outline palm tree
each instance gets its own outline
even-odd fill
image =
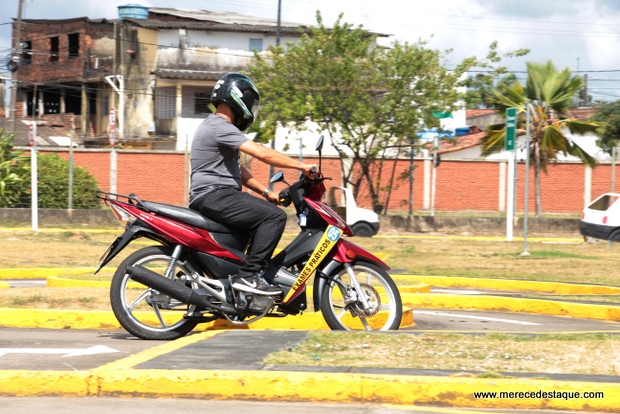
[[[541,170],[546,172],[546,165],[557,160],[558,154],[571,155],[576,156],[588,166],[595,166],[597,161],[568,137],[565,133],[582,135],[588,132],[601,133],[602,123],[565,118],[566,112],[572,102],[576,91],[583,87],[583,79],[578,76],[572,76],[569,68],[558,71],[550,60],[543,64],[527,63],[528,74],[525,89],[517,79],[500,90],[496,89],[491,90],[494,105],[505,116],[506,108],[517,107],[518,129],[526,130],[526,108],[529,107],[530,115],[530,159],[534,167],[535,183],[535,199],[536,217],[542,217],[542,205],[540,175]],[[482,143],[482,157],[504,150],[505,132],[505,123],[488,127]]]

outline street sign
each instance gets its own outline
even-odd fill
[[[116,125],[116,113],[114,108],[110,108],[109,113],[109,120],[110,126],[115,127]]]
[[[28,134],[29,144],[32,148],[36,143],[37,127],[35,122],[31,122],[28,127]]]
[[[516,144],[516,132],[517,116],[516,114],[517,108],[507,108],[506,113],[506,125],[505,132],[506,130],[505,145],[505,150],[510,151],[515,150]]]
[[[115,146],[116,134],[114,126],[112,126],[110,127],[109,136],[109,142],[111,146]]]

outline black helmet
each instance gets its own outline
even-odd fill
[[[214,87],[211,97],[212,103],[217,107],[220,102],[224,102],[228,104],[235,115],[235,124],[240,131],[244,131],[252,125],[258,115],[260,95],[256,86],[247,76],[237,73],[230,73],[220,78]]]

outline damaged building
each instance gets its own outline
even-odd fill
[[[109,145],[110,130],[114,129],[117,143],[130,148],[185,149],[198,124],[210,111],[210,94],[217,79],[225,73],[245,70],[256,51],[263,52],[279,38],[282,45],[299,40],[299,24],[276,21],[233,13],[165,8],[148,8],[137,5],[119,6],[119,19],[93,19],[86,17],[56,20],[23,19],[21,29],[21,46],[18,57],[12,61],[17,80],[17,101],[15,112],[19,131],[25,131],[24,125],[34,120],[37,124],[40,144],[57,145],[72,130],[77,143],[86,147],[100,147]],[[20,132],[15,144],[26,145],[28,136]],[[112,127],[109,116],[112,107],[115,111],[115,120]]]

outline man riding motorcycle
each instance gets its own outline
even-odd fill
[[[283,210],[277,207],[278,194],[255,179],[249,171],[240,164],[240,151],[274,167],[297,169],[310,178],[315,176],[316,166],[299,161],[250,140],[242,132],[250,127],[258,115],[260,95],[256,86],[247,76],[237,73],[231,73],[219,78],[210,97],[216,109],[215,113],[204,120],[195,132],[190,152],[191,164],[190,208],[221,223],[251,231],[255,234],[244,263],[237,275],[232,275],[231,282],[235,290],[262,295],[277,295],[282,293],[279,287],[270,285],[262,276],[285,228],[287,217]],[[263,195],[263,200],[241,190],[242,186]]]

